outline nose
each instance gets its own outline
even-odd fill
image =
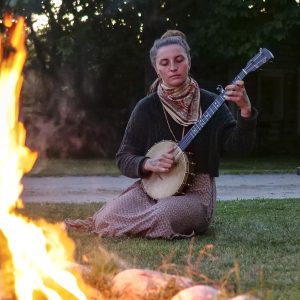
[[[177,68],[177,63],[173,61],[171,61],[170,66],[170,70],[172,71],[176,71],[178,67]]]

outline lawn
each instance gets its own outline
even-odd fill
[[[103,277],[101,273],[114,272],[124,264],[128,267],[133,267],[157,269],[191,277],[197,282],[205,282],[219,287],[225,285],[228,290],[239,293],[251,291],[262,299],[300,300],[300,217],[300,199],[286,199],[282,200],[262,200],[218,202],[214,221],[207,233],[190,240],[176,240],[172,241],[148,240],[137,238],[122,238],[104,239],[82,232],[69,232],[77,245],[76,260],[81,263],[88,257],[91,264],[95,266],[94,271],[98,279]],[[51,222],[58,222],[67,217],[76,218],[89,216],[102,205],[98,203],[82,204],[27,204],[22,213],[34,219],[42,217]],[[108,258],[107,252],[119,258],[117,259]],[[98,251],[104,247],[105,251]]]

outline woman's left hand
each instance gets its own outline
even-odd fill
[[[247,118],[251,116],[251,103],[248,96],[244,86],[244,81],[238,80],[235,83],[227,85],[225,88],[225,99],[229,101],[233,102],[240,108],[241,112],[241,116]]]

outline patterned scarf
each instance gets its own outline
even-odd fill
[[[180,87],[172,88],[167,87],[160,79],[156,79],[156,81],[152,84],[150,88],[150,92],[154,92],[157,91],[159,97],[164,108],[174,120],[179,124],[184,126],[188,126],[194,124],[199,118],[202,114],[200,104],[200,91],[199,87],[197,83],[193,78],[189,77]]]

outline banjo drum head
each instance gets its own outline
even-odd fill
[[[185,185],[189,170],[188,171],[189,165],[187,155],[179,148],[175,142],[171,141],[162,141],[152,146],[147,153],[146,156],[152,158],[156,156],[167,152],[172,146],[176,148],[174,152],[177,163],[166,173],[153,173],[148,177],[142,179],[142,185],[144,190],[151,198],[156,199],[160,199],[175,195],[175,194],[180,193]]]

